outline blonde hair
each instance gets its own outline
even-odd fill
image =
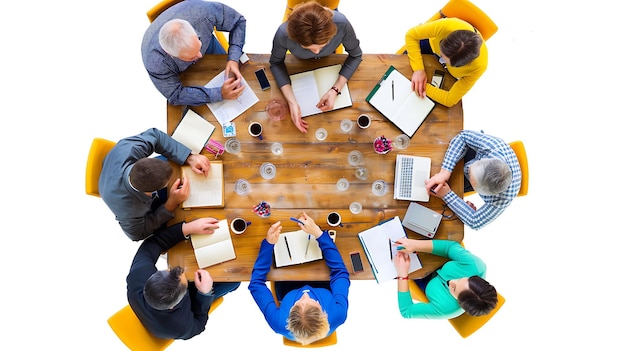
[[[307,345],[318,340],[322,339],[327,336],[330,330],[330,327],[327,314],[320,307],[314,306],[305,306],[293,305],[288,316],[286,328],[292,333],[296,341],[303,345]]]
[[[337,28],[333,20],[333,13],[326,8],[315,1],[310,1],[296,5],[287,20],[287,31],[288,37],[305,47],[313,45],[319,45],[328,43],[337,33]]]

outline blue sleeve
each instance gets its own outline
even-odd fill
[[[349,277],[349,273],[344,263],[339,251],[329,235],[326,229],[318,239],[317,239],[323,254],[325,260],[330,270],[330,287],[334,302],[333,313],[329,313],[329,323],[333,326],[337,326],[343,323],[347,319],[348,303],[348,295],[350,283]]]
[[[266,277],[271,267],[273,256],[273,248],[275,247],[264,239],[261,244],[260,250],[252,272],[250,282],[248,288],[254,300],[261,311],[270,327],[277,333],[284,334],[285,330],[286,321],[280,321],[280,314],[279,308],[276,304],[273,296],[266,284]]]

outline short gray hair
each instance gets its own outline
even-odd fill
[[[512,173],[510,168],[506,163],[499,159],[491,158],[486,158],[474,162],[471,166],[471,174],[476,184],[474,184],[476,190],[479,194],[486,195],[496,195],[506,190],[511,183],[512,179]]]
[[[197,37],[197,33],[188,21],[181,19],[172,19],[163,25],[159,32],[159,42],[164,51],[173,56],[178,57],[181,51],[192,46],[194,43],[193,39]]]

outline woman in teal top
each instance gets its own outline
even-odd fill
[[[484,262],[455,241],[441,240],[416,240],[404,238],[397,241],[398,253],[394,259],[398,277],[398,304],[401,315],[405,318],[416,318],[449,319],[460,315],[464,312],[476,316],[487,314],[497,305],[497,294],[495,288],[483,279],[487,270]],[[409,253],[414,251],[430,253],[451,259],[425,279],[429,279],[425,289],[425,294],[430,302],[424,303],[413,303],[408,287]]]

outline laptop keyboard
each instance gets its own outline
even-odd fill
[[[400,171],[399,184],[397,189],[398,191],[398,197],[402,197],[406,198],[411,197],[412,189],[413,158],[400,158]]]

